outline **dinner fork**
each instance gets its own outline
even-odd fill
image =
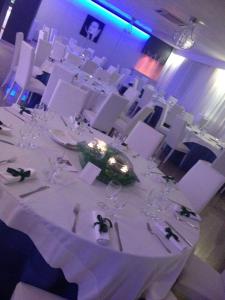
[[[74,208],[73,211],[75,218],[74,217],[74,222],[72,228],[72,232],[76,233],[76,230],[78,217],[80,210],[80,205],[81,204],[77,203]]]

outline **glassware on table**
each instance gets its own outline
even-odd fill
[[[155,157],[152,156],[147,160],[146,171],[143,175],[146,177],[149,176],[156,174],[157,168],[157,159]],[[155,169],[155,173],[154,171]]]

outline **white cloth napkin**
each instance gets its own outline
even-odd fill
[[[166,237],[167,232],[164,230],[168,227],[170,227],[164,222],[158,222],[152,221],[151,224],[153,231],[162,241],[171,251],[172,252],[177,250],[182,251],[187,247],[187,244],[183,241],[181,237],[176,234],[172,228],[171,227],[172,232],[178,236],[179,240],[180,241],[176,241],[173,237],[170,237],[168,240]]]
[[[17,112],[22,116],[30,118],[32,118],[32,114],[31,114],[24,112],[21,114],[20,113],[21,109],[21,105],[20,107],[19,105],[15,103],[15,104],[12,105],[12,106],[16,111]],[[31,109],[27,108],[25,109],[29,110]]]
[[[14,176],[7,172],[7,168],[9,167],[4,168],[4,169],[0,171],[0,180],[4,182],[3,183],[7,184],[16,183],[14,182],[19,182],[21,178],[18,176],[19,177],[14,177]],[[35,170],[30,168],[27,168],[23,170],[26,171],[30,171],[30,177],[24,179],[24,181],[34,178],[36,174],[36,172]],[[19,168],[15,168],[13,169],[19,170]]]
[[[49,131],[52,138],[54,140],[58,143],[63,145],[66,146],[71,147],[75,147],[77,145],[77,141],[73,139],[65,132],[61,130],[57,129],[53,129]]]
[[[106,246],[104,245],[108,245],[110,241],[110,236],[109,231],[105,233],[100,233],[99,230],[99,225],[95,225],[97,226],[94,226],[94,232],[96,241],[100,244]],[[96,211],[92,211],[93,223],[98,222],[97,215],[101,215],[104,219],[104,213],[99,211],[98,212]]]
[[[186,215],[181,215],[180,213],[182,209],[182,207],[180,205],[176,204],[174,206],[174,212],[176,212],[179,216],[187,219],[191,219],[197,221],[201,222],[199,221],[201,221],[201,217],[196,213],[195,213],[196,215],[195,216],[191,214],[190,215],[189,217],[185,216]],[[188,208],[187,208],[188,210],[190,209]]]

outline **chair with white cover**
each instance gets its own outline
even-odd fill
[[[32,73],[34,61],[34,50],[32,46],[31,46],[27,43],[23,41],[21,46],[21,50],[20,52],[18,65],[16,69],[15,78],[11,86],[6,94],[4,98],[6,98],[12,89],[15,83],[19,86],[21,90],[19,94],[16,98],[16,102],[18,103],[21,97],[25,90],[27,90],[31,92],[32,93],[36,93],[40,95],[42,95],[45,89],[45,85],[40,81],[32,77]]]
[[[164,123],[166,123],[168,127],[172,126],[173,121],[176,117],[177,116],[178,116],[184,113],[184,107],[177,104],[176,104],[172,106],[171,107],[170,105],[167,113],[166,118]]]
[[[109,84],[115,86],[116,86],[121,82],[124,77],[124,75],[119,73],[120,72],[115,71],[117,72],[112,73],[109,78]]]
[[[83,57],[85,57],[85,59],[92,59],[94,54],[95,50],[91,48],[86,48],[88,49],[83,49],[82,54]]]
[[[177,281],[173,288],[174,293],[185,299],[190,300],[225,300],[225,279],[223,275],[224,273],[220,273],[218,272],[208,264],[203,261],[198,257],[196,255],[192,255],[188,261],[180,276]]]
[[[183,112],[182,116],[183,118],[187,123],[187,124],[191,125],[192,124],[194,119],[194,115],[188,112]]]
[[[103,132],[109,133],[113,127],[114,123],[121,113],[125,108],[127,104],[127,99],[119,95],[112,93],[105,100],[99,108],[99,109],[96,113],[90,110],[84,110],[83,114],[85,118],[90,124],[92,127],[97,129]]]
[[[17,32],[16,35],[14,50],[12,59],[10,67],[8,72],[1,86],[2,87],[6,85],[12,76],[15,71],[18,64],[20,51],[23,39],[24,39],[24,34],[21,32]]]
[[[64,43],[63,45],[63,43],[56,40],[55,40],[52,47],[51,54],[51,58],[56,61],[61,62],[64,58],[66,51],[66,47]]]
[[[205,115],[201,114],[198,114],[196,118],[196,123],[200,129],[203,129],[206,125],[209,120],[208,119]]]
[[[85,72],[90,75],[93,75],[97,69],[98,67],[98,65],[94,62],[90,60],[86,61],[81,67],[81,70]]]
[[[185,154],[185,155],[182,161],[184,160],[186,155],[189,153],[190,149],[184,144],[183,143],[184,135],[185,137],[186,122],[182,117],[178,116],[176,116],[176,117],[173,121],[167,135],[165,139],[165,145],[167,145],[170,147],[170,151],[169,152],[163,160],[162,163],[165,163],[171,156],[175,150],[179,151]]]
[[[67,82],[72,83],[74,77],[74,73],[64,66],[59,64],[55,64],[53,68],[53,70],[49,79],[43,95],[41,99],[41,103],[43,103],[47,105],[48,107],[49,101],[56,86],[59,79],[62,79]]]
[[[42,67],[41,66],[50,55],[51,51],[51,44],[45,40],[39,39],[37,43],[37,45],[35,51],[35,58],[34,65],[38,67]]]
[[[220,154],[212,163],[212,167],[219,172],[224,176],[225,176],[225,150],[223,150]]]
[[[124,96],[125,97],[129,100],[130,103],[133,103],[138,97],[140,92],[135,88],[134,87],[130,87],[125,91]]]
[[[205,161],[199,160],[181,179],[177,184],[178,187],[188,199],[193,209],[197,212],[201,212],[204,208],[218,191],[222,186],[225,182],[225,176],[223,175],[214,168],[211,163]]]
[[[105,70],[100,67],[95,71],[94,76],[95,78],[100,81],[106,83],[108,83],[110,79],[110,74]]]
[[[39,31],[38,36],[38,40],[41,40],[48,41],[48,39],[49,37],[47,32],[42,29],[40,30]]]
[[[138,107],[142,108],[146,106],[148,103],[152,101],[154,94],[155,96],[156,91],[154,87],[151,85],[149,84],[145,86],[144,91],[142,96],[138,101]]]
[[[164,126],[165,121],[167,113],[169,108],[168,109],[168,104],[166,103],[160,102],[162,101],[157,101],[156,103],[156,107],[157,106],[162,108],[162,111],[159,119],[155,127],[155,129],[156,129],[160,132],[165,135],[167,135],[169,131],[169,129]]]
[[[104,67],[103,66],[106,62],[107,61],[106,57],[102,57],[94,56],[95,57],[91,60],[94,62],[100,67]]]
[[[73,65],[77,67],[80,67],[84,62],[83,58],[80,56],[73,54],[69,52],[68,51],[65,57],[65,63],[68,64]]]
[[[114,129],[124,136],[128,136],[129,134],[135,126],[139,121],[144,121],[148,116],[154,112],[154,108],[152,107],[147,106],[142,109],[132,118],[131,118],[124,116],[122,118],[118,118],[115,123],[113,127]]]
[[[110,65],[107,70],[108,73],[113,74],[115,72],[117,72],[117,68],[114,66]]]
[[[153,155],[159,147],[163,140],[164,136],[153,128],[146,124],[140,121],[139,121],[130,133],[126,140],[126,144],[129,145],[127,146],[139,154],[144,158],[147,159]]]
[[[60,78],[53,93],[49,101],[49,105],[48,107],[53,111],[57,113],[66,117],[68,117],[72,115],[74,115],[78,116],[81,112],[87,100],[88,93],[85,91],[61,79]]]
[[[26,283],[20,282],[16,285],[16,287],[11,298],[11,300],[66,300],[66,299],[51,293],[45,291],[34,286],[32,286]]]

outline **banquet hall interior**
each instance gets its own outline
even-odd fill
[[[221,0],[54,0],[0,0],[0,269],[0,300],[70,299],[76,300],[225,300],[225,51],[225,3]]]

